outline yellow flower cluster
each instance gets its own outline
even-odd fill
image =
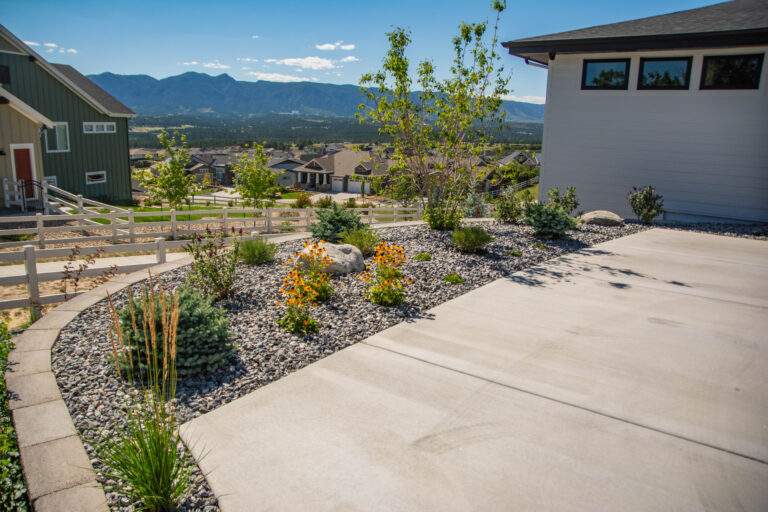
[[[400,305],[405,299],[405,286],[411,282],[402,272],[400,268],[406,261],[405,252],[403,246],[381,242],[376,247],[373,263],[375,267],[373,273],[369,271],[362,276],[363,280],[370,283],[367,295],[368,299],[377,304],[388,306]]]
[[[283,282],[279,291],[285,298],[285,305],[291,307],[298,307],[302,308],[313,304],[317,297],[317,292],[307,281],[298,269],[294,268],[283,278]]]

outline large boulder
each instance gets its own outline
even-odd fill
[[[323,271],[336,275],[362,271],[366,268],[362,252],[355,246],[348,244],[341,244],[323,243],[322,246],[325,249],[328,256],[332,261]],[[305,248],[300,252],[305,253],[309,253],[309,248]]]
[[[612,212],[604,210],[598,210],[585,213],[586,214],[581,215],[580,219],[583,224],[588,224],[602,226],[620,226],[624,224],[624,219],[618,215]]]

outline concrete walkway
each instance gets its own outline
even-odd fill
[[[198,458],[224,512],[263,510],[391,510],[722,511],[768,511],[768,245],[764,242],[657,229],[597,246],[495,282],[433,309],[431,317],[395,326],[184,425],[181,433]]]

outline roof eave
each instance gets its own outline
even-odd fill
[[[54,122],[0,86],[0,96],[8,99],[9,106],[27,118],[47,128],[54,128]]]
[[[592,53],[676,49],[705,48],[758,45],[768,43],[768,26],[767,28],[734,31],[638,36],[575,39],[510,41],[501,44],[513,55],[532,60],[531,54],[570,53]]]

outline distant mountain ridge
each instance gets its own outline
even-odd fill
[[[122,75],[107,72],[87,77],[139,114],[148,115],[211,113],[225,115],[238,115],[286,113],[295,113],[307,115],[346,117],[354,115],[357,105],[364,100],[358,86],[310,82],[300,82],[238,81],[227,74],[212,76],[204,73],[188,72],[159,80],[147,75]],[[544,105],[511,101],[504,101],[508,121],[543,123]]]

